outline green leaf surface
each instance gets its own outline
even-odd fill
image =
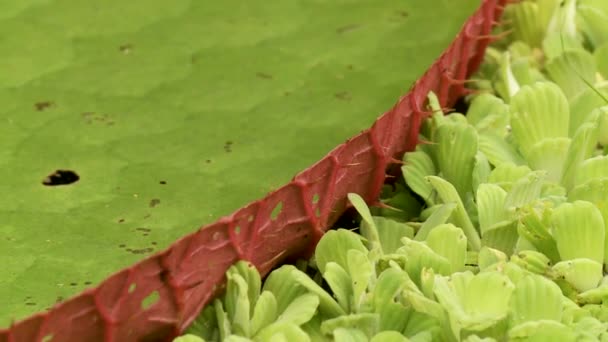
[[[448,45],[480,0],[446,1],[339,0],[277,1],[107,0],[100,4],[76,0],[3,1],[0,5],[0,147],[0,190],[4,195],[0,201],[0,257],[3,271],[0,283],[0,327],[48,307],[94,285],[112,273],[166,247],[177,238],[227,214],[289,181],[294,174],[317,161],[335,146],[369,126],[378,115],[389,109]],[[81,180],[68,186],[42,186],[43,178],[59,169],[75,171]]]

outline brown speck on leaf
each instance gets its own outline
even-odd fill
[[[38,111],[42,111],[54,105],[52,102],[48,101],[43,101],[35,103],[35,106]]]
[[[351,96],[349,92],[346,91],[342,91],[342,92],[335,93],[334,96],[338,99],[346,101],[350,101],[351,100]]]
[[[86,285],[90,285],[93,283],[90,281],[85,281],[84,284]]]
[[[157,245],[157,242],[156,241],[152,241],[151,244],[152,245]]]
[[[262,72],[257,72],[256,75],[258,78],[265,79],[273,79],[273,76],[269,74]]]
[[[208,158],[205,162],[209,164],[210,162],[211,164],[211,160],[209,159]]]
[[[346,33],[360,28],[363,26],[359,24],[349,24],[351,25],[347,25],[337,28],[336,31],[339,35],[340,34]]]
[[[125,248],[127,246],[125,244],[121,244],[117,247],[121,248]]]
[[[71,285],[69,286],[77,286],[77,283],[73,282],[69,284]]]
[[[164,185],[168,184],[167,183],[167,182],[163,180],[159,182],[159,184]]]
[[[405,18],[409,16],[409,13],[408,12],[404,10],[399,10],[401,11],[397,11],[397,12],[400,16]]]
[[[122,218],[118,220],[118,223],[123,223],[126,221],[124,220],[126,219]]]
[[[141,231],[147,233],[151,232],[151,230],[152,229],[143,227],[139,227],[134,230]]]
[[[136,249],[131,250],[131,253],[136,254],[140,254],[149,253],[153,251],[154,249],[150,247],[146,247],[148,248]]]
[[[131,53],[133,47],[132,44],[124,44],[120,46],[119,45],[119,49],[123,54],[127,54]]]
[[[149,207],[153,208],[160,204],[160,199],[155,198],[150,200]]]
[[[25,304],[29,306],[34,306],[37,304],[33,302],[26,302]]]
[[[232,152],[232,148],[233,142],[231,141],[226,141],[224,146],[224,150],[229,153],[230,152]]]

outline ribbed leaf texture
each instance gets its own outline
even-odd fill
[[[343,212],[347,205],[347,193],[359,193],[370,204],[377,200],[389,166],[406,152],[414,149],[422,119],[429,114],[425,107],[427,95],[431,90],[436,93],[442,106],[450,106],[466,92],[463,81],[477,68],[482,60],[485,49],[493,38],[490,34],[492,26],[500,17],[506,0],[484,0],[479,8],[467,21],[453,42],[430,68],[397,103],[393,108],[377,119],[373,126],[338,146],[321,160],[296,176],[290,183],[224,218],[180,239],[165,250],[114,274],[99,285],[57,305],[46,312],[37,314],[16,323],[6,330],[0,330],[0,342],[59,341],[169,341],[185,329],[195,318],[203,307],[222,291],[226,270],[239,259],[250,260],[264,276],[274,267],[289,258],[310,255],[319,239]],[[152,306],[145,303],[149,298],[158,298]],[[280,205],[282,210],[275,218],[274,209]]]

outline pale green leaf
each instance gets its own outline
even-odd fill
[[[357,314],[344,315],[331,319],[325,320],[321,325],[321,332],[326,335],[332,334],[335,330],[340,328],[357,329],[363,331],[368,338],[372,337],[378,332],[380,324],[380,315],[373,313],[361,313]]]
[[[563,298],[560,288],[552,281],[542,276],[536,275],[529,275],[524,277],[517,283],[510,302],[511,312],[510,320],[511,325],[517,325],[528,321],[547,320],[561,321],[562,315],[562,304]]]
[[[450,269],[450,273],[463,271],[467,252],[467,245],[466,238],[462,230],[451,224],[442,224],[433,229],[428,235],[426,242],[429,247],[438,254],[447,259],[451,266]]]
[[[605,224],[600,210],[592,203],[585,201],[576,201],[573,203],[566,203],[557,208],[553,213],[553,224],[552,233],[556,242],[558,250],[562,260],[568,260],[580,258],[586,258],[603,264],[605,249]]]
[[[308,294],[304,294],[294,299],[289,305],[278,317],[276,321],[278,323],[291,323],[299,326],[309,321],[315,314],[319,305],[319,297],[314,294],[310,293]]]
[[[256,302],[251,320],[251,335],[255,335],[263,328],[274,322],[277,318],[278,314],[277,309],[277,301],[275,297],[272,292],[267,291],[263,291]]]
[[[418,231],[413,240],[420,241],[424,241],[432,229],[436,227],[441,224],[445,223],[451,216],[457,206],[456,202],[447,203],[438,205],[431,215],[426,219]]]
[[[512,134],[517,143],[522,155],[526,157],[530,148],[535,144],[547,138],[559,138],[568,137],[568,131],[570,118],[568,101],[559,87],[549,82],[540,82],[530,86],[523,86],[521,90],[514,96],[510,104]]]
[[[573,260],[561,261],[554,265],[552,269],[556,278],[563,279],[577,290],[577,291],[582,292],[592,289],[598,286],[603,276],[603,264],[590,259],[571,259]]]
[[[479,235],[472,223],[464,207],[463,203],[456,190],[450,183],[439,177],[431,176],[426,178],[437,192],[443,203],[455,203],[456,207],[451,217],[455,225],[463,229],[469,245],[472,250],[479,250],[481,244]]]
[[[363,252],[367,252],[367,249],[361,240],[361,236],[351,231],[344,229],[339,229],[335,230],[329,230],[318,243],[315,252],[316,265],[323,274],[325,270],[325,265],[329,262],[337,262],[343,269],[348,270],[348,265],[346,259],[347,251],[353,249]]]
[[[353,290],[351,277],[340,265],[334,262],[328,262],[325,267],[325,272],[323,273],[323,277],[327,282],[332,291],[335,298],[345,312],[350,312],[353,300]]]
[[[434,163],[430,156],[423,151],[407,152],[404,157],[404,166],[402,166],[402,172],[406,182],[410,188],[430,205],[434,204],[433,195],[433,187],[426,181],[426,177],[429,176],[436,175],[437,173]]]

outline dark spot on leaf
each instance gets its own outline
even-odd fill
[[[81,114],[81,115],[87,124],[92,124],[93,122],[104,123],[109,126],[114,125],[115,122],[112,120],[108,114],[98,114],[94,112],[85,112]]]
[[[401,15],[400,16],[405,18],[409,16],[409,13],[408,12],[404,10],[399,10],[401,11],[397,11],[397,14]]]
[[[152,229],[143,227],[139,227],[134,230],[145,232],[148,233],[152,231],[150,230]]]
[[[42,111],[52,106],[53,104],[52,102],[48,101],[43,101],[35,103],[35,106],[38,111]]]
[[[80,178],[76,172],[69,170],[56,170],[55,172],[47,176],[41,183],[46,186],[51,186],[66,185],[71,184],[77,182]]]
[[[84,284],[86,285],[90,285],[93,283],[90,281],[85,281]]]
[[[160,205],[160,199],[155,198],[150,200],[149,207],[153,208],[154,207],[158,205],[159,203]]]
[[[70,286],[77,286],[78,284],[74,282],[70,283]]]
[[[349,101],[351,100],[351,96],[349,92],[346,91],[342,91],[342,92],[335,93],[334,96],[338,99],[342,100]]]
[[[208,159],[204,162],[209,163],[211,163],[211,161],[212,160]]]
[[[153,245],[157,245],[157,242],[153,241],[150,243]]]
[[[257,72],[256,75],[258,78],[267,79],[273,79],[273,76],[269,74],[262,72]]]
[[[120,243],[119,248],[124,248],[127,246],[125,244],[121,244]]]
[[[119,45],[119,49],[122,53],[126,54],[129,54],[131,51],[133,47],[132,44],[124,44],[120,46]]]
[[[124,220],[126,219],[122,218],[118,220],[118,223],[122,223],[126,221]]]
[[[159,182],[161,185],[166,185],[167,183],[167,182],[163,180]]]
[[[232,152],[232,148],[233,142],[231,141],[226,141],[224,146],[224,150],[229,153],[230,152]]]
[[[55,303],[59,303],[63,302],[64,298],[62,296],[58,296],[55,301]]]
[[[340,34],[346,33],[357,29],[363,27],[359,24],[349,24],[351,25],[347,25],[337,28],[336,31],[339,35]]]
[[[347,66],[348,71],[349,70],[353,70],[354,68],[354,66],[350,64],[348,65]]]
[[[145,236],[143,237],[150,235],[147,233],[145,233],[141,235]]]
[[[148,248],[137,249],[133,249],[129,251],[133,254],[142,254],[152,252],[154,249],[150,247],[146,247]]]
[[[37,304],[34,302],[26,302],[25,304],[29,306],[34,306]]]
[[[131,248],[127,248],[126,250],[125,248],[125,251],[130,252],[133,250]]]

